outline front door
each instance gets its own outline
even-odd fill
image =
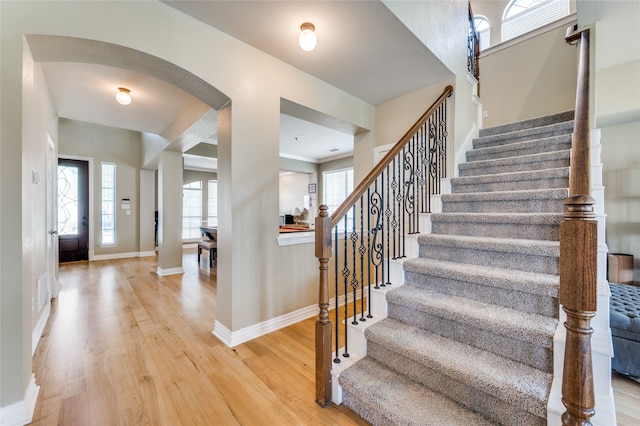
[[[58,224],[59,262],[68,262],[84,260],[88,260],[88,182],[88,161],[64,159],[58,159]]]

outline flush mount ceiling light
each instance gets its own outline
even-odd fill
[[[306,51],[311,51],[316,47],[317,41],[317,37],[315,33],[315,27],[312,23],[305,22],[300,26],[301,32],[299,38],[299,44],[302,49]]]
[[[116,101],[122,105],[126,105],[130,104],[132,99],[131,100],[130,90],[125,88],[119,87],[116,96]]]

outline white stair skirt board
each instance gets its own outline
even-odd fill
[[[345,347],[339,349],[338,356],[341,363],[332,363],[332,402],[338,405],[342,404],[342,388],[339,383],[339,377],[342,372],[359,360],[365,357],[367,353],[366,347],[367,347],[366,339],[364,335],[366,328],[385,318],[383,317],[375,317],[373,318],[368,318],[363,322],[358,321],[357,325],[351,324],[352,318],[348,318],[348,341],[349,357],[343,357]],[[332,352],[333,357],[332,360],[335,359],[335,352]]]
[[[29,384],[25,393],[24,399],[8,406],[0,408],[0,424],[10,426],[22,426],[31,423],[35,409],[36,403],[40,388],[35,382],[35,377],[32,373]]]

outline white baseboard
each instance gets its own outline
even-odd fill
[[[40,388],[35,384],[35,377],[32,373],[29,384],[25,392],[24,399],[6,407],[0,407],[0,424],[4,426],[22,426],[31,423],[35,409],[36,403]]]
[[[233,332],[217,320],[215,322],[212,334],[222,341],[226,346],[233,347],[269,333],[294,324],[301,321],[318,315],[319,311],[319,306],[314,304],[286,314],[244,328]],[[347,298],[343,295],[338,298],[338,305],[341,306],[348,302],[353,302],[353,296],[350,292]],[[335,306],[335,297],[329,301],[329,306]],[[358,292],[358,300],[360,294]]]
[[[157,275],[160,276],[165,276],[179,274],[183,273],[184,271],[182,267],[168,268],[164,269],[159,267],[157,269]]]
[[[41,314],[35,327],[32,333],[32,357],[34,356],[36,348],[41,337],[48,320],[50,313],[51,308],[51,304],[49,301],[42,310]]]
[[[125,253],[118,253],[99,255],[95,255],[93,256],[93,260],[109,260],[125,258],[129,258],[140,257],[140,252],[127,252]]]
[[[139,253],[139,257],[147,257],[156,256],[156,251],[144,251]]]

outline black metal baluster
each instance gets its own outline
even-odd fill
[[[365,316],[365,297],[364,290],[367,283],[365,280],[364,269],[364,256],[366,253],[366,248],[364,244],[364,217],[363,207],[364,201],[362,195],[359,202],[360,206],[360,244],[359,248],[360,260],[360,275],[362,284],[361,287],[361,314],[360,321],[366,321]],[[367,301],[370,303],[370,300]]]
[[[339,346],[340,342],[339,337],[339,329],[340,325],[339,316],[339,281],[338,276],[339,254],[338,229],[337,225],[334,229],[334,255],[335,287],[335,307],[334,311],[335,317],[335,354],[334,363],[340,363],[341,361],[339,357]]]
[[[343,219],[344,223],[343,230],[343,235],[344,239],[343,244],[344,250],[344,256],[342,273],[343,279],[344,308],[344,316],[345,350],[342,357],[349,357],[350,355],[348,351],[348,312],[348,279],[351,274],[348,263],[348,239],[347,235],[348,231],[348,213],[346,213]]]
[[[352,208],[352,222],[351,230],[350,239],[352,243],[352,265],[353,271],[351,275],[351,281],[350,283],[352,291],[353,299],[353,316],[352,325],[358,325],[357,316],[357,291],[359,284],[357,276],[357,261],[356,257],[357,253],[357,244],[359,237],[356,231],[356,205],[354,204]]]
[[[371,189],[370,186],[367,190],[367,246],[366,250],[369,255],[369,259],[372,254],[371,243]],[[372,262],[367,262],[367,268],[368,308],[368,313],[367,317],[372,319],[371,306],[371,266]]]
[[[381,243],[379,242],[381,237],[380,233],[382,210],[382,201],[381,196],[378,190],[378,180],[376,179],[374,186],[374,193],[370,196],[371,206],[370,214],[374,216],[375,220],[374,227],[370,228],[370,230],[373,234],[373,240],[370,246],[371,248],[371,261],[375,268],[375,288],[379,290],[382,279],[380,272],[380,265],[382,261],[383,255],[381,252],[383,247]]]

